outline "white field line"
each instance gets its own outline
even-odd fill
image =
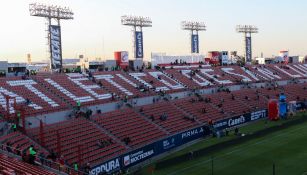
[[[232,154],[232,153],[242,151],[247,148],[263,143],[267,141],[270,142],[274,140],[274,138],[277,138],[285,135],[291,133],[295,132],[302,129],[306,128],[306,126],[302,126],[304,127],[296,128],[292,129],[287,132],[282,132],[282,133],[266,139],[264,139],[260,141],[244,146],[240,146],[236,149],[234,149],[234,150],[221,155],[213,158],[213,160],[215,160],[220,158],[225,157]],[[208,163],[212,161],[211,159],[209,159],[207,160],[201,161],[197,163],[178,170],[168,174],[166,175],[179,175],[177,174],[182,173],[189,169],[194,168],[203,164]]]

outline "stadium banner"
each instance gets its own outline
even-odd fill
[[[130,152],[129,153],[122,156],[122,160],[123,168],[127,168],[133,166],[150,158],[156,155],[158,155],[157,154],[154,147],[155,143],[150,144],[143,147]]]
[[[251,41],[251,37],[246,37],[246,62],[251,62],[252,60],[252,50]]]
[[[199,36],[195,34],[192,34],[191,37],[191,52],[194,53],[199,53]]]
[[[51,25],[49,26],[50,36],[50,43],[51,61],[51,69],[59,69],[62,67],[61,42],[61,31],[60,26],[55,25]]]
[[[218,130],[223,130],[223,129],[235,127],[249,122],[254,121],[267,117],[267,111],[265,108],[264,110],[260,110],[255,112],[245,114],[230,118],[218,121],[214,123],[213,127]]]
[[[113,172],[118,171],[120,170],[122,166],[121,167],[120,157],[118,157],[103,163],[103,164],[97,166],[93,168],[92,169],[89,173],[91,175],[108,174]]]
[[[135,34],[135,57],[138,58],[143,58],[143,36],[142,32],[136,31]]]
[[[122,51],[121,54],[121,63],[125,63],[128,64],[129,60],[129,55],[128,51]]]
[[[156,150],[156,152],[160,154],[161,153],[165,152],[182,145],[189,142],[205,136],[210,134],[210,130],[204,128],[207,126],[201,126],[203,127],[199,127],[188,130],[177,134],[156,142],[155,146]]]
[[[145,146],[129,152],[122,155],[109,161],[107,161],[93,168],[92,169],[89,174],[92,175],[97,175],[105,173],[113,173],[121,169],[123,170],[142,162],[148,159],[170,150],[177,147],[189,142],[205,136],[210,134],[209,129],[206,129],[206,126],[200,126],[202,127],[193,128],[177,134],[155,142]]]

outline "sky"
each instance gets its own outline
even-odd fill
[[[243,35],[235,32],[235,27],[239,24],[245,24],[256,25],[259,29],[259,33],[252,36],[253,56],[260,56],[262,52],[266,58],[277,54],[281,50],[289,50],[289,55],[307,55],[307,49],[307,17],[306,12],[307,0],[36,0],[0,0],[0,60],[7,60],[11,62],[26,62],[26,55],[30,53],[33,61],[45,60],[49,58],[47,51],[46,24],[45,18],[33,17],[29,15],[29,4],[35,2],[71,7],[74,12],[74,19],[61,21],[63,58],[77,58],[79,54],[83,54],[92,61],[96,58],[113,59],[115,51],[129,51],[129,58],[133,58],[132,28],[121,25],[121,16],[128,15],[149,16],[153,22],[152,28],[144,28],[144,44],[145,60],[150,60],[151,53],[165,53],[169,55],[188,55],[190,51],[190,32],[181,30],[180,23],[185,20],[205,22],[208,31],[200,32],[200,53],[205,54],[209,51],[217,50],[238,51],[239,54],[243,54]]]

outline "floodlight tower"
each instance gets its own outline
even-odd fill
[[[144,55],[143,46],[143,37],[142,28],[145,27],[152,27],[152,21],[149,17],[135,16],[128,16],[126,15],[121,17],[121,21],[122,25],[131,26],[133,27],[133,42],[134,58],[138,60],[143,60]]]
[[[252,60],[252,54],[251,37],[252,33],[258,33],[258,28],[256,26],[248,25],[238,25],[236,26],[236,30],[238,33],[242,33],[244,34],[245,48],[245,62],[250,64]]]
[[[191,53],[199,53],[199,39],[198,32],[201,31],[206,31],[206,27],[204,23],[204,22],[187,21],[183,21],[181,24],[181,26],[183,30],[187,30],[191,31]]]
[[[47,35],[49,50],[50,53],[51,67],[52,70],[56,70],[58,71],[62,69],[62,53],[61,34],[60,21],[61,19],[66,20],[72,20],[73,18],[74,13],[67,7],[62,7],[51,5],[50,6],[42,4],[40,4],[34,3],[29,5],[29,9],[30,13],[31,16],[42,17],[46,18],[47,20],[48,30],[47,28],[48,36]],[[52,25],[52,20],[55,20],[57,24],[56,25]]]

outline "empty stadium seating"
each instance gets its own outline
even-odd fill
[[[150,90],[148,91],[143,91],[145,90],[141,88],[140,84],[142,84],[131,77],[126,73],[119,71],[113,71],[111,72],[98,72],[94,73],[94,76],[97,81],[97,82],[101,82],[103,86],[107,88],[110,92],[117,94],[122,98],[125,96],[132,97],[140,97],[154,95],[154,92]]]
[[[171,69],[161,70],[146,70],[138,72],[109,71],[93,73],[94,79],[86,74],[45,74],[33,76],[24,79],[20,77],[0,78],[0,113],[6,114],[6,95],[11,97],[9,109],[12,115],[18,109],[18,104],[23,104],[27,116],[38,116],[64,110],[71,110],[78,100],[86,107],[99,104],[102,109],[107,103],[120,102],[127,97],[132,98],[156,96],[162,91],[166,93],[183,92],[189,91],[192,96],[183,95],[178,99],[169,98],[169,96],[160,102],[154,101],[150,98],[145,98],[146,105],[139,103],[135,107],[128,104],[122,108],[105,113],[96,113],[88,119],[82,117],[69,119],[65,121],[44,126],[45,145],[41,146],[40,131],[38,127],[27,130],[27,135],[20,132],[14,132],[0,138],[0,143],[5,145],[9,141],[15,148],[18,144],[21,150],[27,149],[31,144],[41,152],[47,154],[52,150],[58,152],[58,141],[60,139],[61,153],[69,164],[78,162],[80,157],[83,164],[89,162],[92,166],[100,164],[105,161],[166,137],[181,132],[206,124],[211,121],[217,121],[267,108],[268,99],[277,99],[282,92],[286,95],[288,101],[305,101],[307,97],[307,83],[298,83],[296,79],[306,79],[306,73],[307,67],[302,65],[278,65],[227,66]],[[223,85],[239,85],[243,82],[251,83],[262,82],[263,87],[257,89],[245,88],[248,86],[234,86],[239,88],[235,91],[231,91],[199,95],[189,90],[196,89],[219,88]],[[21,164],[17,163],[18,167],[14,167],[15,164],[7,164],[11,158],[0,155],[0,173],[5,174],[18,173],[22,170],[28,172]],[[287,80],[288,85],[279,86],[273,82],[281,80]],[[12,105],[15,97],[17,106]],[[125,138],[131,139],[125,145]],[[39,170],[34,170],[35,174],[40,174]],[[98,144],[102,141],[103,145]]]
[[[196,72],[194,73],[195,69],[194,71],[190,69],[166,69],[168,70],[164,70],[164,73],[169,75],[169,76],[174,78],[186,85],[188,88],[193,89],[208,87],[212,87],[215,85],[213,84],[215,83],[211,82],[203,76],[202,76],[200,72]]]
[[[120,110],[103,114],[97,114],[94,119],[100,125],[108,130],[117,137],[122,140],[127,137],[131,138],[131,143],[129,143],[129,146],[140,146],[158,139],[166,135],[166,133],[157,126],[151,123],[150,121],[146,120],[141,116],[131,109],[126,109]]]
[[[34,141],[32,141],[29,137],[25,135],[20,132],[13,132],[5,136],[0,138],[0,143],[4,145],[6,145],[8,142],[11,143],[11,147],[16,148],[17,146],[21,147],[19,149],[22,151],[27,150],[32,144],[38,151],[38,155],[41,151],[42,152],[46,155],[48,155],[48,151],[47,150],[42,148],[39,144]]]
[[[15,158],[10,157],[1,153],[0,154],[0,174],[7,175],[18,175],[16,174],[25,175],[55,175],[55,173],[52,173],[40,167],[29,164],[19,160]]]
[[[81,74],[55,74],[51,76],[36,76],[35,79],[50,91],[58,95],[64,101],[72,106],[76,106],[77,101],[81,102],[82,106],[99,104],[106,103],[111,101],[111,93],[106,90],[90,80],[85,76]]]
[[[165,91],[168,93],[182,91],[186,88],[179,82],[178,82],[159,71],[146,71],[142,72],[137,72],[129,73],[130,77],[131,76],[138,81],[151,89],[157,92],[161,91]]]
[[[172,104],[168,102],[162,102],[154,104],[143,106],[138,109],[142,111],[141,113],[145,115],[145,117],[149,118],[153,117],[153,122],[159,125],[164,128],[169,132],[172,134],[181,131],[195,127],[199,125],[200,124],[195,121],[193,121],[185,119],[184,117],[192,117],[187,114],[181,111]],[[161,119],[162,115],[166,115],[168,117],[165,120]]]
[[[23,107],[26,115],[34,116],[35,115],[54,112],[62,110],[67,109],[67,105],[53,94],[47,91],[42,87],[38,83],[31,79],[24,80],[19,77],[15,77],[13,78],[1,79],[0,84],[0,102],[2,107],[0,111],[4,112],[6,109],[6,96],[10,97],[10,113],[12,114],[16,113],[14,106],[14,97],[16,100],[16,108]]]
[[[197,119],[205,123],[207,123],[211,120],[213,121],[217,121],[226,117],[224,113],[223,115],[220,110],[211,104],[204,101],[199,101],[198,98],[192,97],[191,98],[187,98],[176,100],[174,101],[175,105],[189,113],[194,116],[197,116]]]
[[[98,162],[101,162],[116,155],[123,153],[125,151],[125,147],[118,143],[97,127],[92,123],[85,119],[79,118],[59,123],[50,125],[46,125],[44,130],[46,146],[49,150],[57,151],[57,131],[60,137],[61,153],[67,161],[71,164],[78,161],[78,148],[80,145],[82,161],[84,163],[90,162],[88,163],[94,164]],[[39,128],[29,130],[29,134],[33,136],[37,140],[39,140]],[[110,144],[102,148],[97,145],[98,140],[111,141]]]
[[[222,113],[226,114],[228,117],[241,115],[252,111],[252,109],[246,104],[242,101],[232,97],[231,93],[223,92],[219,92],[219,93],[203,96],[211,99],[212,104],[221,109],[222,111]]]

